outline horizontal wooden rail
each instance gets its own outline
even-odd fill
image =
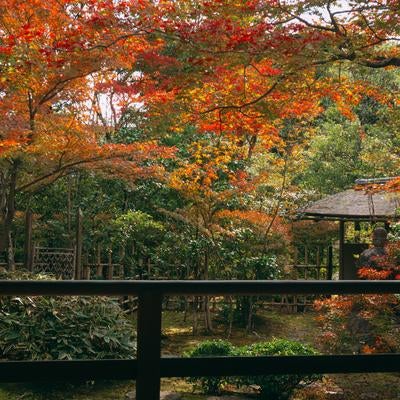
[[[107,296],[140,294],[151,292],[163,295],[249,295],[286,294],[390,294],[400,293],[400,281],[351,281],[305,281],[298,280],[292,281],[216,281],[198,281],[194,280],[178,281],[104,281],[100,280],[96,281],[2,281],[0,283],[0,295],[23,295],[68,296],[85,295],[90,296],[94,295]]]
[[[213,376],[234,376],[276,374],[333,373],[399,372],[399,356],[395,354],[374,354],[372,355],[339,355],[331,356],[325,355],[311,356],[271,356],[249,357],[201,357],[189,358],[167,357],[162,358],[160,364],[160,377],[190,377]],[[21,375],[25,376],[23,381],[67,381],[80,381],[100,379],[111,380],[128,380],[137,378],[138,361],[134,360],[93,360],[49,361],[0,361],[0,382],[21,382]]]
[[[389,294],[400,293],[400,281],[295,281],[0,281],[0,295],[35,296],[39,295],[54,296],[96,295],[109,296],[138,295],[138,309],[137,360],[115,360],[37,361],[0,361],[0,382],[15,382],[45,380],[136,379],[136,400],[159,400],[161,377],[258,375],[267,374],[330,373],[391,372],[400,372],[400,354],[358,355],[281,356],[257,357],[235,357],[185,358],[161,357],[161,312],[163,296],[168,295],[259,295],[282,294]]]

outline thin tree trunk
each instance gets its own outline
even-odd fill
[[[229,325],[228,329],[227,338],[229,339],[232,333],[233,321],[234,312],[233,311],[233,307],[232,296],[230,296],[228,297],[229,307]]]
[[[249,306],[248,317],[246,329],[247,332],[250,332],[252,328],[253,322],[253,297],[250,297],[249,300]]]
[[[72,181],[71,177],[68,177],[68,181],[67,198],[67,230],[69,239],[71,242],[71,222],[72,204],[71,191]]]
[[[193,335],[197,335],[198,331],[198,317],[197,313],[198,303],[198,297],[196,296],[193,297],[193,302],[192,306],[193,310],[193,322],[192,333]]]
[[[9,251],[10,247],[9,241],[11,236],[12,224],[14,219],[15,213],[15,198],[17,178],[18,168],[19,164],[18,160],[10,162],[11,166],[9,173],[9,177],[3,175],[1,185],[1,212],[0,219],[1,217],[0,234],[0,251]]]
[[[7,261],[7,267],[9,271],[15,271],[15,265],[14,250],[13,245],[12,234],[10,230],[8,233],[8,242]]]
[[[284,160],[283,175],[283,177],[282,182],[278,199],[275,208],[272,213],[272,217],[270,222],[268,225],[264,234],[264,251],[266,250],[267,246],[267,241],[269,233],[277,217],[281,207],[281,203],[282,203],[287,181],[288,163],[288,158],[287,154]]]
[[[204,302],[205,324],[205,328],[207,332],[212,333],[213,329],[212,324],[212,320],[210,308],[210,300],[209,296],[205,296],[204,298]],[[204,280],[208,280],[209,274],[209,253],[208,248],[205,253],[204,262]]]

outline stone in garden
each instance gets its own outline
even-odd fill
[[[375,400],[379,398],[380,398],[378,394],[374,393],[364,393],[360,395],[360,399],[363,400]]]
[[[250,400],[250,398],[249,397],[237,396],[210,396],[212,397],[208,397],[204,400]]]
[[[163,391],[161,392],[160,393],[160,400],[181,400],[183,395],[176,393],[169,392]]]

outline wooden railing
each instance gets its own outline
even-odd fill
[[[321,373],[347,373],[400,372],[400,354],[347,355],[287,356],[246,357],[218,357],[196,358],[161,357],[161,334],[162,300],[165,295],[255,295],[288,294],[386,294],[400,293],[400,281],[194,281],[0,281],[0,295],[37,296],[66,296],[87,295],[116,296],[137,295],[139,299],[137,335],[137,358],[133,360],[55,361],[0,361],[0,382],[76,380],[117,379],[136,379],[136,390],[137,400],[160,400],[160,377],[230,376],[274,374]]]

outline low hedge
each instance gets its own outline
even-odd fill
[[[230,342],[223,340],[208,340],[202,342],[193,349],[185,354],[186,356],[191,357],[223,356],[228,356],[234,354],[235,348]],[[201,377],[199,378],[188,378],[188,381],[195,384],[203,393],[210,394],[219,394],[224,385],[228,382],[228,378],[220,377]]]
[[[189,382],[194,382],[203,393],[212,394],[219,394],[224,386],[229,383],[238,387],[249,386],[258,386],[260,390],[260,397],[272,400],[288,400],[294,391],[301,384],[309,384],[321,378],[321,376],[316,374],[291,374],[289,375],[268,375],[216,378],[214,377],[189,378]],[[310,346],[298,342],[282,339],[274,339],[267,342],[261,342],[247,346],[235,347],[229,342],[221,340],[211,341],[205,341],[196,346],[192,351],[185,354],[190,357],[211,356],[260,356],[281,355],[285,356],[296,355],[314,355],[318,353]]]

